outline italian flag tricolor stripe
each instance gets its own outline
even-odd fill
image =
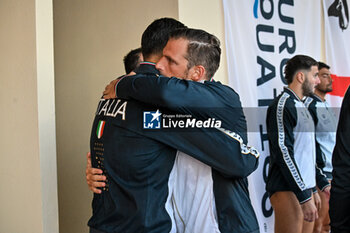
[[[96,133],[99,140],[102,136],[105,124],[105,121],[101,121],[101,119],[98,124],[98,125]]]

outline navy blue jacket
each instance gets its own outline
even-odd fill
[[[147,104],[151,104],[164,111],[172,111],[183,114],[188,114],[198,119],[204,119],[213,118],[221,120],[223,131],[216,130],[199,129],[183,132],[179,130],[162,134],[155,130],[151,131],[147,135],[188,154],[212,167],[212,171],[214,186],[214,192],[219,224],[219,228],[222,233],[231,232],[259,232],[257,220],[249,198],[248,185],[246,177],[254,171],[258,164],[258,153],[247,147],[246,123],[238,94],[229,87],[216,82],[206,82],[202,83],[153,75],[137,75],[126,77],[118,83],[116,89],[118,98],[139,100]],[[193,143],[199,147],[177,145],[181,138]],[[141,128],[134,125],[132,129],[137,130]],[[146,130],[140,130],[141,135]],[[227,143],[223,141],[229,139]]]

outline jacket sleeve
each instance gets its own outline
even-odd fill
[[[155,76],[131,76],[123,78],[116,86],[116,93],[119,98],[128,99],[133,99],[147,104],[151,104],[157,107],[163,107],[179,113],[187,114],[191,114],[193,117],[202,119],[212,117],[223,120],[223,126],[227,128],[227,124],[230,124],[233,116],[230,111],[234,112],[234,106],[232,106],[232,96],[237,95],[231,88],[223,85],[218,86],[212,85],[208,82],[203,83],[179,79],[177,78],[158,77],[154,75]]]
[[[323,172],[323,168],[325,167],[325,162],[324,155],[322,152],[320,144],[318,143],[316,138],[316,134],[315,133],[315,138],[316,156],[316,160],[317,168],[322,170],[321,171]],[[316,105],[316,100],[314,100],[310,97],[307,97],[306,102],[307,105],[306,106],[308,109],[312,117],[316,128],[318,123],[318,119]]]
[[[316,183],[318,188],[322,191],[327,187],[331,185],[330,184],[327,179],[325,175],[322,170],[323,169],[320,169],[317,165],[316,163]]]
[[[153,131],[147,132],[147,136],[152,138],[183,152],[195,158],[222,173],[225,177],[236,178],[245,178],[254,171],[255,171],[258,165],[259,152],[253,148],[245,145],[242,139],[239,135],[224,129],[205,129],[201,128],[188,132],[179,131],[177,132],[161,133]]]
[[[173,77],[169,78],[163,76],[150,75],[146,76],[128,76],[119,81],[116,87],[116,94],[118,98],[130,99],[134,99],[142,102],[149,103],[162,107],[168,107],[174,110],[184,107],[195,107],[203,105],[210,107],[215,107],[218,103],[215,93],[208,89],[204,83],[180,79]]]
[[[325,161],[324,157],[325,157],[321,149],[321,147],[319,143],[318,143],[315,135],[315,141],[316,157],[316,163],[318,168],[323,172],[323,170],[325,166]]]
[[[278,168],[279,169],[290,188],[295,194],[300,203],[303,203],[311,199],[312,193],[310,189],[307,190],[295,160],[293,147],[294,143],[294,138],[293,129],[296,125],[297,121],[297,115],[295,107],[289,99],[288,95],[284,94],[280,98],[276,104],[269,107],[266,122],[270,148],[271,158]]]

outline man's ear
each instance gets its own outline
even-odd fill
[[[296,77],[297,81],[302,84],[302,82],[303,84],[305,79],[305,75],[302,71],[298,71],[300,72],[297,72]]]
[[[197,82],[202,80],[206,80],[206,72],[205,68],[201,65],[197,65],[191,68],[189,73],[190,77],[190,78],[192,81],[196,81]]]

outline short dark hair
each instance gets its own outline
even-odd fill
[[[155,54],[161,54],[163,49],[165,46],[169,38],[170,32],[178,28],[185,28],[186,26],[182,23],[172,18],[161,18],[154,21],[147,27],[142,36],[141,43],[142,53],[145,61],[148,59],[150,55]]]
[[[125,56],[123,60],[126,74],[127,74],[136,69],[139,65],[141,61],[141,48],[137,48],[137,49],[132,50]]]
[[[297,72],[301,70],[305,70],[310,71],[312,66],[318,66],[318,62],[314,59],[311,57],[304,55],[296,55],[287,61],[286,65],[284,70],[285,78],[288,84],[292,83],[293,81],[294,76]]]
[[[215,36],[203,30],[197,29],[186,28],[184,29],[178,29],[174,31],[170,34],[170,39],[177,39],[182,38],[188,40],[187,56],[186,58],[188,61],[188,69],[196,65],[202,65],[206,70],[206,79],[208,80],[212,78],[217,70],[220,64],[220,54],[221,56],[220,40]]]
[[[330,69],[330,66],[320,61],[318,63],[318,69],[321,70],[323,68]]]

